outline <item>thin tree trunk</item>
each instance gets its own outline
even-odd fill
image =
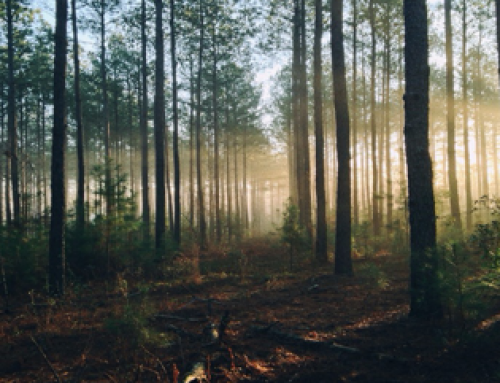
[[[297,157],[297,161],[300,168],[301,175],[300,180],[302,192],[299,197],[300,217],[301,222],[307,231],[310,239],[312,239],[311,202],[310,158],[309,151],[308,110],[307,68],[306,63],[307,59],[306,40],[306,19],[305,0],[301,0],[300,9],[299,25],[300,35],[300,58],[299,73],[300,81],[299,86],[300,108],[299,119],[300,117],[299,132],[300,156]]]
[[[219,129],[218,106],[218,101],[217,97],[218,89],[217,67],[218,59],[218,44],[216,32],[216,22],[214,22],[212,33],[213,47],[212,83],[212,96],[213,118],[214,140],[214,171],[215,193],[215,221],[216,243],[220,243],[222,239],[222,229],[220,213],[220,187],[219,164]],[[215,19],[216,21],[217,13],[215,15]]]
[[[200,7],[199,12],[200,18],[200,36],[198,56],[198,73],[196,95],[197,108],[196,115],[196,151],[197,173],[198,198],[199,232],[200,237],[199,240],[201,249],[205,249],[207,245],[207,238],[205,214],[203,196],[203,189],[201,165],[201,84],[203,68],[203,59],[204,37],[205,28],[204,23],[204,17],[203,0],[200,0]]]
[[[462,102],[463,124],[463,137],[465,169],[465,180],[466,202],[466,228],[469,232],[472,228],[472,211],[473,207],[472,202],[471,177],[470,160],[469,135],[469,121],[468,117],[469,113],[468,106],[468,78],[467,55],[467,45],[468,41],[467,30],[467,0],[463,0],[462,5]]]
[[[352,46],[353,52],[352,75],[352,142],[353,142],[352,146],[353,154],[352,152],[353,166],[352,170],[353,182],[353,215],[354,223],[357,227],[359,224],[359,203],[358,196],[359,198],[358,185],[358,150],[357,152],[358,144],[358,110],[357,106],[358,102],[357,97],[358,97],[357,90],[357,75],[358,77],[357,69],[357,49],[358,17],[357,0],[352,0],[353,24],[353,39]]]
[[[142,83],[142,96],[140,122],[141,150],[141,167],[142,201],[142,219],[144,227],[143,236],[145,240],[149,240],[150,232],[150,212],[149,189],[149,171],[148,148],[148,129],[147,125],[148,121],[148,101],[147,78],[147,62],[146,17],[146,0],[141,0],[141,59],[142,63],[141,67]]]
[[[181,241],[181,203],[180,198],[181,194],[180,185],[180,170],[179,147],[178,105],[177,76],[176,40],[175,15],[175,11],[174,0],[170,0],[170,19],[171,41],[172,81],[173,123],[174,130],[173,133],[173,149],[174,171],[174,208],[175,212],[174,219],[173,238],[177,245],[180,245]]]
[[[323,124],[322,71],[322,54],[321,45],[323,33],[323,7],[322,0],[315,0],[315,22],[314,45],[314,114],[315,136],[316,148],[315,152],[316,160],[316,199],[317,203],[316,220],[316,247],[315,245],[316,260],[321,264],[326,264],[328,260],[327,251],[327,234],[326,211],[325,182],[324,157],[324,137]]]
[[[376,236],[380,235],[380,231],[379,202],[378,203],[379,196],[377,188],[378,188],[378,179],[377,158],[376,151],[377,147],[376,142],[376,114],[375,106],[376,98],[375,100],[376,74],[376,46],[375,23],[375,19],[374,0],[370,0],[369,6],[370,12],[371,42],[371,74],[370,97],[370,113],[371,129],[372,177],[372,208],[373,234]]]
[[[455,111],[454,88],[454,72],[452,38],[451,15],[451,0],[445,0],[445,23],[446,45],[446,78],[447,100],[447,123],[448,145],[448,171],[450,194],[451,214],[454,220],[454,224],[459,231],[462,226],[461,220],[459,202],[456,169],[455,144]]]
[[[104,132],[105,170],[105,180],[106,202],[106,215],[110,217],[113,204],[112,199],[113,197],[111,187],[110,148],[110,132],[109,115],[108,94],[108,90],[106,66],[106,23],[105,18],[106,10],[106,4],[105,0],[100,0],[100,16],[101,38],[101,67],[100,67],[102,94],[102,120]],[[107,237],[109,237],[109,227],[108,229]]]
[[[195,200],[194,187],[194,152],[193,148],[194,144],[194,110],[195,100],[194,77],[194,59],[190,55],[190,103],[189,126],[189,191],[190,221],[189,219],[191,231],[194,227],[195,207],[194,198]]]
[[[77,179],[76,220],[79,230],[83,230],[85,219],[85,211],[84,207],[85,199],[85,176],[84,153],[83,121],[82,117],[80,85],[80,68],[79,53],[78,34],[76,8],[76,0],[71,0],[72,16],[73,46],[74,70],[75,113],[75,117],[77,125],[77,166],[78,172]]]
[[[155,246],[157,250],[163,250],[165,242],[165,159],[165,103],[164,84],[165,80],[164,71],[164,49],[163,26],[163,0],[155,0],[156,17],[155,26],[155,43],[156,53],[155,78],[154,126],[155,148],[155,179],[156,187],[155,191],[156,207],[155,234]]]
[[[7,16],[7,51],[8,81],[8,110],[7,108],[8,120],[9,150],[10,166],[12,189],[13,211],[13,222],[16,226],[20,224],[20,204],[19,181],[18,164],[17,141],[17,128],[16,105],[16,97],[14,69],[14,42],[13,17],[12,0],[7,0],[6,6]]]
[[[230,243],[231,241],[233,232],[232,221],[232,201],[231,180],[230,157],[230,151],[229,128],[229,110],[230,109],[226,108],[226,121],[227,127],[226,125],[225,139],[226,145],[225,143],[226,149],[226,183],[227,193],[226,191],[227,199],[227,223],[228,239]]]
[[[174,221],[173,202],[171,190],[170,171],[170,163],[169,159],[170,157],[169,153],[168,134],[168,130],[165,126],[164,140],[165,139],[164,145],[165,167],[165,175],[166,193],[168,209],[169,224],[170,232],[171,236],[173,236],[174,225]]]

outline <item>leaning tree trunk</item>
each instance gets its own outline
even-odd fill
[[[436,243],[436,219],[433,186],[433,175],[432,166],[429,150],[429,78],[428,45],[427,9],[425,0],[404,0],[405,31],[405,54],[406,66],[405,71],[406,83],[405,106],[405,142],[407,157],[411,247],[410,266],[410,315],[417,318],[427,319],[441,316],[442,312],[438,286]]]

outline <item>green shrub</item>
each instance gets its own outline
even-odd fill
[[[303,253],[311,249],[311,240],[306,228],[301,225],[299,221],[299,210],[297,206],[290,203],[286,206],[283,216],[283,223],[280,228],[281,234],[281,241],[289,247],[289,254],[290,270],[293,270],[294,257]]]

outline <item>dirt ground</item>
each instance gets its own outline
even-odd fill
[[[330,270],[297,264],[300,271],[271,274],[241,271],[237,273],[214,272],[175,283],[158,282],[142,285],[123,276],[106,289],[102,283],[90,283],[71,290],[61,303],[32,294],[28,301],[19,298],[7,313],[0,313],[0,382],[169,382],[196,381],[195,376],[210,382],[386,382],[500,382],[500,329],[495,317],[461,331],[447,323],[419,323],[408,318],[407,263],[404,259],[387,255],[368,260],[355,260],[355,277],[335,277]],[[258,262],[257,257],[269,258],[264,253],[244,262]]]

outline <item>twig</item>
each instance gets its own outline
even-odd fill
[[[166,377],[167,381],[167,383],[169,382],[168,373],[165,367],[161,361],[158,357],[148,350],[143,346],[141,346],[141,347],[145,353],[146,353],[155,359],[155,360],[161,368],[163,371]]]
[[[179,316],[173,315],[161,314],[158,314],[154,315],[154,318],[158,318],[167,319],[178,320],[192,322],[203,322],[207,321],[207,318],[187,318]]]
[[[33,336],[30,336],[31,340],[38,350],[43,357],[45,361],[49,367],[52,371],[57,381],[57,382],[62,383],[62,381],[59,376],[57,372],[50,361],[49,360],[47,356],[41,347],[38,343]]]

